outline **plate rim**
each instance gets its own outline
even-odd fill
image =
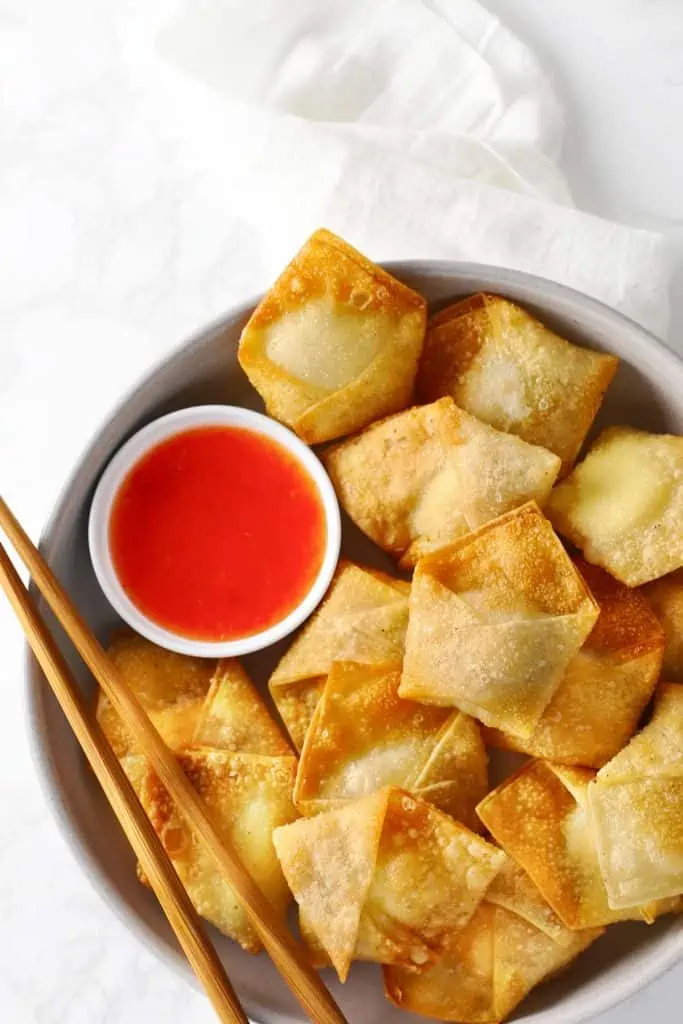
[[[143,919],[127,906],[93,854],[83,842],[61,798],[53,758],[43,737],[46,732],[44,701],[48,688],[34,680],[34,658],[28,644],[24,641],[23,678],[24,715],[31,756],[42,793],[63,838],[90,884],[105,905],[137,940],[175,973],[199,990],[200,986],[193,974]],[[574,288],[524,271],[468,261],[423,258],[382,261],[377,263],[400,278],[417,274],[429,277],[449,277],[462,281],[495,278],[499,289],[521,285],[564,304],[589,310],[608,325],[629,330],[632,340],[643,353],[653,356],[683,381],[683,360],[668,343],[625,314]],[[232,306],[170,347],[106,410],[97,427],[87,439],[56,497],[41,531],[38,547],[49,562],[52,548],[57,544],[60,511],[89,453],[95,449],[112,422],[138,393],[143,392],[162,369],[169,368],[189,348],[206,340],[249,315],[265,293],[261,291]],[[599,996],[570,1016],[550,1006],[532,1018],[540,1024],[580,1024],[612,1008],[651,984],[683,959],[683,918],[674,929],[648,971],[622,981],[613,980]],[[268,1009],[246,998],[242,1003],[253,1022],[263,1021],[262,1014]],[[45,606],[32,580],[29,587],[32,598]]]

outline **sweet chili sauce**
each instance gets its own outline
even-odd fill
[[[118,578],[131,601],[149,618],[166,629],[189,638],[209,641],[230,640],[251,635],[278,623],[300,603],[317,576],[323,560],[326,538],[325,513],[316,485],[302,465],[280,443],[247,429],[229,426],[209,426],[186,430],[156,445],[133,466],[116,495],[109,524],[112,559]]]

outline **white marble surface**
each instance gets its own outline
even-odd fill
[[[199,193],[181,211],[164,173],[164,148],[150,144],[152,129],[143,112],[130,122],[126,94],[111,90],[115,65],[134,56],[117,50],[117,35],[88,0],[69,3],[78,21],[65,29],[58,4],[0,3],[0,61],[12,85],[0,97],[0,369],[0,475],[6,496],[36,535],[81,444],[114,400],[160,353],[240,296],[240,276],[220,274],[221,261],[233,265]],[[22,721],[21,646],[6,608],[0,601],[0,682],[4,725],[0,753],[0,1018],[6,1024],[202,1024],[213,1019],[202,997],[137,944],[89,886],[51,819],[33,771]],[[555,80],[567,117],[563,161],[577,204],[596,213],[668,233],[679,254],[683,251],[683,193],[679,187],[683,145],[683,11],[678,0],[490,0],[487,4],[534,48]],[[653,1015],[663,1024],[679,1021],[683,965],[601,1019],[602,1024],[635,1024]],[[98,152],[98,101],[109,103],[107,124],[116,126],[109,144],[124,151],[136,140],[136,163],[102,163],[98,186],[82,191],[73,166]],[[202,224],[204,249],[185,262],[179,251],[168,262],[169,234],[184,224]],[[69,288],[76,219],[85,215],[94,223],[92,244],[78,270],[81,289]],[[42,19],[38,42],[30,51],[8,41],[20,13]],[[671,342],[683,350],[683,272],[679,268],[672,296]],[[4,329],[20,308],[25,312],[19,337],[9,342]],[[70,353],[78,352],[78,362],[64,360],[64,332],[68,324]],[[27,155],[41,167],[40,188],[31,179]],[[31,134],[30,125],[40,118],[55,130]],[[117,18],[140,6],[123,0],[117,6]],[[63,152],[60,128],[68,129],[71,151]],[[203,260],[219,269],[202,277]],[[121,315],[121,295],[125,295],[129,315]],[[128,210],[125,222],[115,211]]]

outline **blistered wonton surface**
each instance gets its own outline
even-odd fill
[[[387,785],[399,786],[427,799],[470,827],[479,825],[473,810],[487,790],[487,758],[477,723],[458,711],[420,704],[400,698],[398,692],[401,674],[398,666],[371,666],[340,662],[333,665],[307,735],[300,761],[295,790],[295,802],[302,814],[316,813],[377,791]]]
[[[200,796],[217,831],[238,854],[277,912],[283,915],[290,898],[272,842],[272,830],[297,818],[292,798],[296,761],[294,757],[270,757],[193,747],[179,756],[180,764]],[[123,759],[123,765],[145,809],[197,911],[220,930],[251,952],[259,952],[261,944],[240,903],[202,843],[186,824],[171,798],[154,772],[141,755],[130,755]]]
[[[287,756],[293,753],[244,670],[237,659],[224,659],[219,661],[199,717],[193,740],[194,744],[222,749],[274,756]]]
[[[560,459],[545,449],[527,443],[514,436],[498,431],[458,408],[449,397],[425,406],[415,407],[366,428],[361,434],[332,448],[323,458],[343,507],[358,526],[381,547],[399,559],[404,567],[412,567],[418,558],[449,543],[507,511],[533,499],[541,505],[546,501],[560,468]]]
[[[343,560],[324,600],[315,614],[309,619],[277,666],[269,681],[270,692],[295,745],[300,750],[317,703],[323,690],[327,676],[334,661],[349,661],[371,665],[401,665],[408,619],[409,584]]]
[[[683,683],[683,569],[645,585],[643,592],[650,603],[664,630],[666,641],[662,669],[662,677],[669,681]]]
[[[272,830],[297,818],[293,797],[297,760],[241,665],[235,660],[197,659],[165,651],[143,638],[130,635],[117,639],[109,650],[120,672],[179,761],[203,800],[217,829],[236,850],[279,914],[283,912],[290,898],[272,843]],[[256,952],[262,947],[230,885],[224,881],[199,839],[190,830],[152,768],[137,750],[108,703],[100,693],[97,715],[198,912],[249,951]]]
[[[169,747],[175,751],[192,742],[217,663],[210,659],[188,657],[161,648],[137,634],[126,632],[115,637],[107,651],[123,681],[138,700]],[[98,721],[118,758],[140,751],[106,696],[99,690],[96,711]]]
[[[547,513],[558,530],[582,550],[588,561],[600,565],[628,586],[637,586],[667,574],[683,565],[683,437],[648,433],[628,427],[610,427],[603,431],[590,449],[586,457],[552,493],[547,506]]]
[[[650,920],[671,907],[651,903],[618,909],[611,908],[599,864],[595,831],[588,803],[588,788],[596,774],[592,770],[555,765],[539,760],[529,762],[487,796],[477,809],[480,818],[499,844],[529,875],[553,909],[569,929],[601,927],[625,919]]]
[[[449,394],[459,406],[500,430],[515,434],[531,443],[544,446],[561,457],[564,472],[568,471],[574,461],[618,365],[616,357],[582,348],[559,337],[520,307],[498,296],[478,294],[447,307],[430,320],[418,380],[418,393],[424,402]]]
[[[466,927],[450,937],[439,960],[422,972],[392,966],[384,968],[385,986],[388,997],[400,1008],[441,1020],[475,1024],[492,1024],[506,1018],[535,985],[568,964],[602,934],[602,929],[568,930],[554,913],[537,888],[520,868],[507,858]]]
[[[426,300],[327,230],[315,232],[259,304],[242,333],[238,355],[240,364],[265,403],[269,414],[292,427],[306,442],[317,443],[350,434],[378,418],[405,408],[411,401],[418,360],[424,340],[426,317]]]
[[[551,527],[533,502],[505,515],[417,564],[411,590],[409,623],[400,695],[406,698],[456,707],[487,724],[526,738],[531,735],[571,661],[590,632],[599,613],[594,600]]]
[[[489,729],[485,735],[487,742],[563,763],[599,768],[625,744],[636,730],[639,719],[653,692],[659,675],[664,647],[664,632],[642,593],[624,586],[598,567],[577,558],[576,564],[598,604],[600,612],[597,622],[583,646],[569,663],[561,682],[530,737],[524,739]]]
[[[274,842],[283,870],[299,907],[304,934],[312,934],[344,981],[353,958],[422,967],[436,958],[448,936],[466,925],[504,860],[500,851],[428,803],[394,787],[311,818],[305,818],[274,831]]]
[[[611,906],[621,908],[651,900],[665,900],[683,895],[683,687],[677,684],[660,684],[652,720],[598,774],[595,781],[589,788],[589,799],[594,821],[600,862]]]

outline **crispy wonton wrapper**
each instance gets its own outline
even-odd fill
[[[683,894],[683,687],[677,684],[660,684],[652,720],[600,771],[588,791],[601,867],[611,907],[625,908],[645,901],[675,899]]]
[[[547,514],[557,529],[583,551],[588,561],[600,565],[627,585],[636,587],[683,567],[683,436],[651,434],[628,427],[610,427],[602,431],[584,459],[552,493],[547,506]]]
[[[293,756],[293,752],[237,659],[224,659],[219,661],[199,717],[193,739],[194,744],[219,749],[273,756]]]
[[[474,1024],[492,1024],[506,1018],[535,985],[563,968],[602,934],[602,929],[569,930],[563,925],[526,874],[507,857],[505,862],[467,926],[450,937],[441,960],[422,972],[394,966],[384,968],[385,989],[389,999],[402,1009],[442,1020]]]
[[[598,614],[597,605],[549,524],[533,502],[507,514],[418,563],[411,590],[409,623],[400,695],[414,700],[456,707],[489,725],[528,739],[535,728],[573,658],[592,629]]]
[[[387,785],[401,787],[431,802],[471,828],[480,827],[474,808],[487,792],[487,757],[478,725],[474,720],[457,711],[415,703],[398,697],[401,669],[396,666],[371,666],[341,662],[333,664],[306,738],[299,765],[294,797],[298,809],[305,814],[315,814],[377,791]]]
[[[369,427],[357,436],[330,449],[323,458],[341,502],[350,517],[375,543],[399,559],[403,568],[411,568],[419,558],[450,543],[509,510],[533,499],[541,506],[547,499],[560,467],[560,459],[551,452],[493,428],[461,410],[447,397],[426,406],[412,408]]]
[[[599,568],[576,558],[576,564],[600,607],[599,618],[587,640],[571,661],[558,687],[531,736],[526,740],[494,729],[484,730],[486,743],[563,763],[598,768],[616,754],[635,732],[641,715],[654,691],[661,667],[664,642],[663,630],[642,593],[628,588]]]
[[[344,981],[353,958],[422,967],[436,958],[448,936],[466,925],[504,860],[500,851],[437,809],[399,789],[389,788],[335,810],[276,829],[272,838],[286,878],[300,909],[302,929],[325,953]]]
[[[327,230],[315,232],[258,305],[242,333],[238,356],[240,364],[265,403],[268,413],[293,428],[306,441],[312,444],[337,438],[358,430],[378,418],[405,408],[411,401],[417,364],[424,340],[426,317],[426,300]]]
[[[422,400],[428,402],[445,395],[451,395],[458,405],[490,425],[553,451],[561,458],[563,474],[570,469],[618,366],[618,359],[614,356],[585,349],[570,343],[553,333],[521,307],[495,295],[479,294],[447,307],[430,320],[418,377],[418,391]]]
[[[581,929],[599,927],[627,919],[652,921],[659,914],[672,909],[669,905],[655,902],[620,910],[610,908],[598,860],[596,837],[588,803],[588,788],[596,774],[590,770],[556,765],[539,760],[528,762],[517,772],[488,795],[477,808],[481,820],[504,850],[526,871],[556,913],[569,929]]]
[[[378,572],[342,560],[324,601],[299,634],[272,674],[269,684],[271,695],[297,749],[301,750],[316,705],[323,690],[327,676],[334,661],[352,661],[368,665],[402,664],[408,616],[409,584]]]
[[[118,634],[109,646],[108,653],[124,682],[138,700],[161,736],[172,750],[179,750],[192,741],[216,667],[216,662],[210,659],[196,658],[174,653],[158,646],[138,635],[131,632]],[[98,690],[96,717],[118,759],[139,750],[133,738],[103,692]]]
[[[236,851],[278,914],[283,917],[289,900],[289,893],[272,842],[272,829],[295,820],[297,814],[291,799],[296,765],[295,757],[271,757],[194,747],[177,756],[180,764],[200,796],[217,831]],[[157,776],[141,755],[130,755],[122,759],[123,766],[197,911],[221,931],[238,942],[247,951],[258,952],[262,946],[240,902],[217,868],[202,842],[189,828]],[[144,875],[140,872],[141,881],[146,882]]]
[[[662,677],[673,682],[683,683],[683,569],[645,585],[643,591],[660,621],[664,630],[666,641],[662,670]]]
[[[238,850],[249,870],[279,913],[283,913],[290,897],[272,843],[272,829],[298,817],[292,801],[297,760],[238,661],[227,659],[219,662],[173,654],[140,637],[130,635],[116,640],[110,651],[120,672],[169,746],[176,752],[183,768],[205,802],[216,827]],[[249,951],[256,952],[262,947],[231,887],[221,877],[202,844],[189,829],[145,757],[139,753],[109,703],[100,695],[97,714],[198,912]],[[140,881],[148,882],[138,867]]]

